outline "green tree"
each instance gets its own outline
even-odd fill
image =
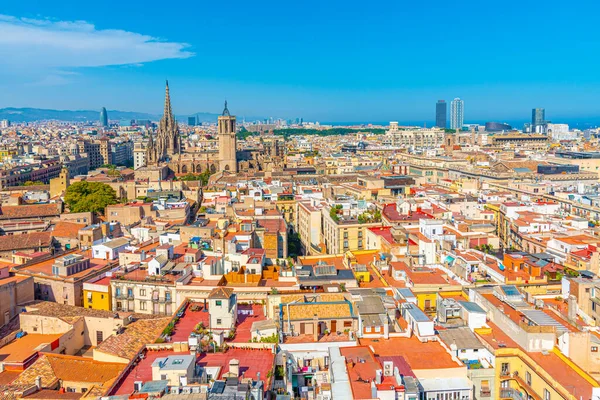
[[[26,181],[24,184],[24,186],[29,186],[41,185],[45,184],[41,181]]]
[[[94,212],[103,214],[107,205],[117,204],[116,194],[114,190],[111,186],[98,182],[79,181],[74,183],[67,188],[65,200],[71,212]]]
[[[202,185],[206,186],[211,175],[210,171],[208,169],[203,172],[199,174],[197,174],[189,173],[183,176],[179,177],[178,176],[178,180],[183,181],[201,181]]]

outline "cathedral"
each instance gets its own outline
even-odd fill
[[[196,151],[183,148],[179,129],[171,107],[169,88],[167,81],[165,99],[164,114],[161,120],[155,138],[151,132],[143,154],[146,166],[154,166],[165,163],[177,176],[191,173],[198,174],[208,171],[212,174],[219,172],[236,173],[241,167],[247,170],[255,165],[251,160],[246,160],[247,156],[244,152],[237,152],[236,123],[236,117],[230,114],[226,101],[223,112],[218,118],[218,151],[210,150]]]

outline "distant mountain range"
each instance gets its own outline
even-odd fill
[[[13,122],[30,122],[48,120],[76,122],[87,122],[99,120],[100,110],[60,110],[29,108],[14,108],[0,108],[0,120],[7,119]],[[145,120],[158,121],[162,115],[145,113],[113,110],[107,110],[109,120]],[[201,112],[190,115],[177,115],[176,118],[182,122],[187,122],[187,117],[196,116],[200,122],[216,122],[219,114]]]

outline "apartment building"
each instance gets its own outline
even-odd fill
[[[72,252],[58,258],[41,257],[40,261],[21,266],[15,268],[15,272],[19,275],[33,277],[36,300],[50,301],[73,306],[83,306],[83,284],[90,279],[104,273],[116,265],[115,262],[97,259],[89,259],[84,253]]]
[[[297,210],[296,214],[297,218],[297,223],[296,230],[299,236],[302,248],[302,253],[305,255],[319,254],[323,251],[320,246],[321,242],[321,214],[321,210],[323,206],[320,202],[309,200],[304,201],[299,201],[297,204]]]
[[[322,220],[322,241],[328,254],[340,254],[349,251],[365,249],[367,229],[374,227],[380,226],[382,222],[361,222],[359,216],[333,216],[332,207],[326,207],[321,210]]]
[[[25,304],[34,300],[34,286],[32,277],[20,276],[15,276],[9,272],[10,267],[0,267],[0,328],[11,321],[10,320],[18,314],[20,305]]]

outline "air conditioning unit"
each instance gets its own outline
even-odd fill
[[[393,368],[393,362],[391,361],[384,361],[383,366],[383,375],[386,376],[392,376],[394,375]]]

